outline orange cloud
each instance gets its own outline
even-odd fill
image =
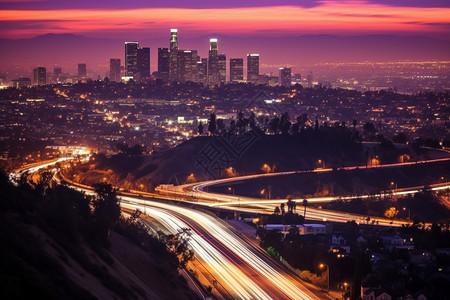
[[[310,8],[291,6],[211,9],[157,8],[118,10],[97,10],[93,9],[59,10],[5,10],[0,13],[0,21],[9,22],[59,20],[58,27],[50,31],[56,33],[90,33],[110,31],[128,32],[147,30],[151,32],[166,30],[170,27],[177,27],[182,28],[183,32],[198,31],[242,34],[268,31],[298,33],[354,33],[363,32],[367,33],[378,32],[434,32],[439,31],[446,32],[450,23],[450,8],[435,8],[395,7],[369,3],[362,1],[346,1],[340,2],[324,1],[322,5]],[[39,34],[49,32],[49,28],[26,28],[16,29],[12,27],[3,31],[2,35],[19,37]],[[440,23],[444,26],[435,26]]]

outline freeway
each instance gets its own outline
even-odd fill
[[[155,218],[173,233],[179,232],[184,228],[191,228],[189,243],[199,259],[210,268],[218,280],[233,297],[239,299],[320,299],[320,297],[311,292],[286,270],[272,261],[271,259],[235,233],[224,223],[215,217],[196,210],[153,201],[144,200],[122,195],[121,200],[124,207],[139,209]]]
[[[181,207],[176,205],[142,199],[138,194],[128,193],[120,196],[121,206],[128,209],[138,209],[156,220],[172,233],[177,233],[187,228],[190,234],[188,242],[195,254],[196,259],[200,261],[217,280],[215,291],[218,298],[229,299],[328,299],[319,291],[312,291],[302,284],[296,276],[283,266],[279,265],[274,261],[257,246],[246,240],[229,228],[227,224],[215,217],[191,208]],[[92,188],[87,186],[73,185],[73,188],[92,194]],[[45,163],[45,167],[50,167],[57,162],[50,164]],[[23,168],[20,172],[30,171],[30,169]],[[36,171],[40,169],[32,169]]]
[[[333,169],[316,169],[314,170],[281,172],[239,176],[175,186],[167,185],[162,185],[156,188],[156,191],[163,195],[182,198],[186,201],[190,201],[200,205],[224,208],[237,211],[248,212],[273,213],[274,209],[282,203],[286,203],[287,199],[262,199],[237,195],[223,194],[210,192],[206,189],[210,186],[222,184],[230,184],[243,181],[266,177],[283,176],[292,174],[296,174],[316,172],[331,172]],[[354,221],[358,223],[365,223],[368,217],[376,225],[396,226],[411,224],[411,221],[401,220],[392,220],[385,218],[353,214],[320,209],[308,208],[305,218],[313,220],[341,222]],[[306,199],[309,203],[320,202],[326,202],[340,200],[349,200],[357,198],[364,199],[383,197],[388,195],[399,196],[411,194],[415,194],[425,188],[425,186],[417,186],[413,187],[400,188],[384,193],[371,194],[352,196],[318,197],[311,197]],[[353,170],[361,168],[392,168],[409,165],[450,161],[450,157],[420,161],[380,165],[367,167],[365,166],[353,166],[340,168],[340,170]],[[449,182],[428,186],[427,187],[434,191],[446,190],[450,188]],[[291,200],[301,203],[306,198]]]

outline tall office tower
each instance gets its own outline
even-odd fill
[[[230,81],[233,82],[239,81],[243,81],[243,59],[241,58],[234,58],[230,59]]]
[[[291,68],[284,67],[286,68],[280,68],[279,71],[279,81],[280,85],[285,86],[291,86]]]
[[[159,77],[164,80],[168,80],[169,78],[169,63],[170,59],[169,54],[169,49],[167,48],[158,48],[158,69]]]
[[[109,77],[110,81],[119,82],[121,81],[121,62],[119,58],[111,58],[110,61],[110,75]]]
[[[307,82],[308,88],[312,88],[313,86],[313,74],[311,70],[310,74],[307,75]]]
[[[207,82],[207,58],[202,58],[201,60],[197,59],[197,77],[196,81],[201,83],[206,84]]]
[[[226,82],[226,55],[224,54],[220,54],[216,57],[218,58],[218,63],[219,83],[223,83]]]
[[[133,77],[133,79],[136,79],[138,74],[137,66],[138,66],[137,62],[138,58],[138,49],[139,45],[138,42],[125,42],[125,75],[128,77]]]
[[[44,67],[38,67],[34,69],[34,85],[45,85],[46,83],[46,68]]]
[[[220,82],[219,77],[218,53],[218,41],[216,38],[212,38],[211,40],[210,38],[210,46],[208,64],[208,80],[210,84],[217,84]]]
[[[299,73],[295,74],[294,75],[294,82],[299,83],[301,82],[301,74],[297,74]]]
[[[56,83],[61,82],[61,79],[60,78],[62,74],[62,68],[60,67],[55,67],[53,71],[53,82]]]
[[[81,63],[79,64],[78,65],[78,80],[85,81],[86,81],[87,73],[86,69],[86,65],[85,63]]]
[[[179,61],[180,59],[179,68],[180,75],[179,80],[181,82],[193,81],[192,82],[196,81],[197,75],[197,51],[195,50],[178,50]]]
[[[247,54],[247,82],[258,83],[259,75],[259,54]]]
[[[170,50],[178,50],[178,46],[177,33],[177,29],[171,29],[171,33],[170,46]]]
[[[182,79],[182,75],[180,71],[180,66],[181,62],[180,59],[180,55],[178,55],[178,46],[177,33],[177,29],[171,29],[170,47],[169,58],[169,77],[170,81],[181,81]]]
[[[150,48],[146,48],[144,46],[143,48],[139,47],[137,53],[137,66],[138,80],[143,80],[150,77]]]

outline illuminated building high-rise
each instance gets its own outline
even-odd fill
[[[219,76],[218,55],[218,40],[215,38],[211,38],[210,41],[210,46],[208,62],[208,80],[210,84],[217,84],[220,82],[219,80]]]
[[[33,73],[34,77],[34,85],[45,85],[46,83],[46,68],[44,67],[38,67],[36,68],[35,68]]]
[[[56,83],[61,82],[62,68],[60,67],[55,67],[53,70],[53,82]]]
[[[178,44],[177,33],[177,29],[171,29],[171,33],[170,46],[170,50],[178,50]]]
[[[196,81],[197,77],[197,51],[195,50],[180,50],[178,51],[179,61],[179,71],[180,75],[179,80],[181,82],[194,81],[192,82]]]
[[[217,57],[218,71],[218,75],[219,83],[223,83],[226,82],[226,55],[224,54],[219,54]]]
[[[177,29],[171,29],[170,47],[169,58],[169,77],[170,81],[181,81],[182,79],[182,75],[180,71],[180,66],[181,62],[180,59],[180,55],[178,55],[179,49],[178,51]]]
[[[110,61],[110,78],[109,76],[110,81],[119,82],[121,81],[121,60],[118,58],[111,58]]]
[[[150,77],[150,48],[143,47],[139,47],[137,51],[137,72],[139,76],[138,80],[143,80]]]
[[[258,83],[259,75],[259,54],[247,54],[247,82]]]
[[[279,69],[280,72],[279,77],[280,85],[285,86],[290,86],[291,84],[291,68],[284,67]]]
[[[139,45],[138,42],[125,42],[125,74],[127,77],[131,77],[136,80],[138,73],[138,49]]]
[[[79,81],[86,82],[87,76],[87,70],[86,65],[85,63],[81,63],[79,64],[78,65],[78,79]]]
[[[311,70],[310,72],[307,76],[307,84],[308,88],[312,88],[313,86],[313,74]]]
[[[243,81],[243,59],[241,58],[234,58],[230,59],[230,81],[233,82],[239,81]]]
[[[207,83],[207,58],[202,58],[202,59],[197,61],[197,80],[195,81],[205,84]]]
[[[168,80],[169,78],[169,69],[170,71],[169,64],[170,59],[169,54],[169,49],[167,48],[158,48],[158,69],[159,77],[164,80]]]

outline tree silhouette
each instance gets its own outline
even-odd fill
[[[306,208],[308,204],[308,200],[306,199],[303,200],[304,212],[304,219],[306,219]]]
[[[216,116],[213,112],[210,116],[208,127],[208,131],[212,134],[214,134],[215,133],[217,128],[216,120]]]
[[[288,208],[288,212],[292,214],[293,213],[296,206],[296,202],[292,200],[292,196],[288,196],[288,200],[286,204]]]
[[[276,206],[274,210],[274,214],[276,215],[280,215],[281,213],[280,207],[278,206]]]
[[[117,197],[116,191],[111,184],[102,183],[98,183],[94,185],[94,189],[97,196],[94,200],[93,203],[94,210],[93,215],[98,229],[102,239],[106,241],[108,236],[108,232],[112,225],[117,222],[119,218],[121,213],[119,201]]]
[[[204,131],[204,127],[201,121],[200,124],[198,126],[198,134],[201,135],[202,135]]]

